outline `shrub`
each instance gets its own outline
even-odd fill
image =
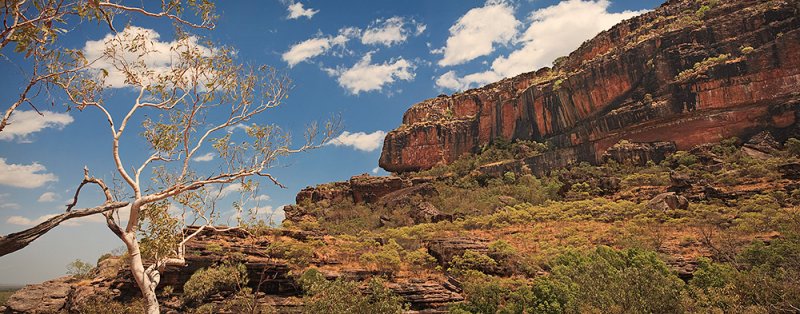
[[[303,242],[291,241],[279,241],[271,244],[268,250],[270,255],[276,257],[286,259],[289,264],[295,267],[301,268],[305,267],[313,260],[314,256],[315,247],[311,244]]]
[[[790,138],[786,141],[785,146],[788,152],[792,155],[796,156],[800,156],[800,140],[799,140],[795,138]]]
[[[570,297],[568,287],[547,277],[541,277],[531,282],[526,280],[498,278],[470,270],[465,276],[464,287],[465,302],[450,307],[450,313],[562,313],[566,312]]]
[[[196,304],[215,293],[234,290],[247,283],[247,272],[245,266],[241,264],[232,265],[228,264],[223,264],[217,266],[201,269],[195,272],[184,285],[183,290],[184,290],[183,297],[185,304]]]
[[[79,259],[75,260],[67,265],[67,274],[71,275],[79,279],[87,279],[94,267],[90,264]]]
[[[400,252],[404,250],[394,239],[390,239],[387,244],[382,246],[375,252],[368,252],[361,255],[360,261],[365,264],[370,264],[375,269],[392,273],[394,273],[400,270],[401,262]]]
[[[418,268],[429,268],[433,267],[436,263],[436,259],[428,253],[427,248],[419,248],[419,249],[406,253],[405,257],[405,261],[409,263],[412,266]]]
[[[470,270],[478,271],[486,273],[494,272],[498,265],[496,261],[490,257],[484,254],[470,250],[466,250],[461,256],[455,256],[450,263],[450,271],[451,271],[457,274],[462,274]]]
[[[664,262],[659,259],[655,253],[632,249],[620,251],[602,246],[588,253],[569,252],[557,258],[552,268],[554,279],[573,288],[577,308],[589,312],[611,312],[622,310],[633,313],[673,313],[680,312],[680,294],[684,283],[674,275]]]
[[[304,272],[298,280],[305,292],[303,299],[304,306],[303,313],[350,313],[357,314],[380,313],[401,313],[405,308],[401,298],[385,287],[381,280],[373,279],[368,282],[366,292],[361,292],[358,283],[339,279],[332,281],[326,280],[322,274],[317,269],[310,269]]]

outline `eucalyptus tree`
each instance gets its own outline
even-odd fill
[[[179,32],[169,49],[169,67],[153,67],[148,57],[164,48],[153,44],[140,31],[122,31],[105,41],[103,53],[94,60],[87,60],[85,55],[76,50],[71,53],[72,62],[55,64],[54,73],[83,64],[88,66],[86,71],[67,72],[51,81],[61,89],[78,110],[98,110],[104,116],[112,149],[109,155],[128,195],[130,204],[129,211],[123,216],[119,208],[104,213],[107,225],[126,246],[131,271],[148,305],[148,313],[159,313],[155,290],[164,267],[171,264],[183,264],[183,245],[188,238],[207,228],[213,228],[216,213],[207,209],[205,200],[210,186],[238,182],[247,189],[259,177],[277,185],[282,186],[268,171],[280,157],[313,149],[330,139],[337,128],[336,122],[328,122],[323,127],[313,123],[306,129],[301,143],[294,147],[291,137],[275,125],[259,123],[263,114],[279,105],[288,97],[291,81],[275,69],[267,66],[249,66],[238,63],[231,48],[201,42],[197,37]],[[124,136],[138,116],[140,135],[149,146],[149,156],[137,162],[130,161],[120,153]],[[126,86],[136,91],[128,104],[115,103],[114,111],[102,98],[110,80],[121,78]],[[176,218],[170,210],[171,203],[178,203],[194,220],[201,219],[203,227],[188,235],[175,233],[176,225],[182,223],[187,217]],[[204,150],[213,150],[217,158],[216,169],[204,172],[194,161]],[[145,267],[141,236],[152,242],[149,266]],[[240,127],[245,132],[230,132]],[[120,111],[117,107],[123,105],[128,109]],[[125,112],[117,117],[111,112]],[[119,201],[112,196],[107,202]]]
[[[3,23],[0,27],[0,56],[10,63],[9,54],[21,54],[27,62],[17,65],[27,82],[19,87],[20,93],[4,111],[0,120],[0,133],[11,123],[14,112],[22,106],[27,105],[40,114],[38,107],[43,104],[55,104],[54,95],[59,93],[59,85],[55,83],[59,77],[74,75],[91,69],[95,63],[75,57],[80,51],[64,49],[58,39],[66,33],[95,22],[98,27],[106,28],[117,34],[115,18],[130,22],[137,18],[158,18],[172,20],[175,25],[191,29],[213,29],[217,18],[214,3],[207,0],[166,0],[149,2],[147,6],[143,3],[139,6],[123,4],[119,1],[79,0],[0,0],[0,17]],[[66,212],[54,216],[31,228],[0,237],[0,256],[20,250],[64,221],[106,212],[128,206],[129,202],[113,201],[108,196],[105,203],[89,208],[74,208],[78,198],[76,193],[75,200],[67,206]],[[88,184],[99,185],[105,193],[106,186],[102,181],[88,175],[88,171],[80,184],[78,190]]]

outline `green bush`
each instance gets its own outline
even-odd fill
[[[283,258],[291,265],[295,267],[302,268],[307,266],[312,261],[314,257],[315,246],[313,244],[309,243],[294,241],[278,241],[280,242],[275,242],[270,245],[268,250],[270,255],[279,258]]]
[[[394,239],[390,239],[386,244],[382,246],[375,252],[368,252],[361,255],[360,260],[362,263],[372,265],[372,267],[378,270],[388,272],[393,274],[400,270],[401,262],[401,253],[403,249]]]
[[[496,261],[490,257],[484,254],[470,250],[466,250],[461,256],[454,256],[450,264],[450,271],[457,274],[462,274],[470,270],[478,271],[486,273],[490,273],[496,270],[498,265]]]
[[[67,265],[67,274],[71,275],[79,279],[87,279],[94,268],[94,266],[90,264],[79,259],[75,260]]]
[[[405,253],[405,261],[409,263],[412,267],[419,268],[430,268],[434,267],[436,263],[436,259],[428,253],[427,248],[419,248],[419,249]]]
[[[796,156],[800,156],[800,140],[799,140],[795,138],[790,138],[786,141],[785,146],[788,152],[792,155]]]
[[[552,275],[554,279],[572,288],[574,307],[583,312],[615,312],[622,311],[628,313],[678,313],[681,309],[680,296],[684,283],[653,253],[633,249],[620,251],[602,246],[590,252],[569,252],[557,258],[552,266]]]
[[[451,306],[450,313],[539,313],[551,314],[565,313],[571,296],[568,287],[547,277],[541,277],[531,281],[519,279],[508,279],[496,277],[473,271],[465,273],[463,285],[465,302]]]
[[[310,269],[304,272],[298,280],[305,293],[303,300],[303,313],[315,314],[320,313],[344,313],[361,314],[380,313],[401,313],[406,307],[403,303],[401,298],[385,287],[381,280],[373,279],[368,282],[366,291],[362,292],[358,283],[339,279],[332,281],[326,280],[322,274],[316,269]]]
[[[216,293],[223,291],[232,291],[237,289],[247,283],[247,270],[243,264],[230,265],[229,263],[207,268],[196,271],[184,285],[183,290],[183,295],[184,303],[191,305],[201,302],[206,298]]]

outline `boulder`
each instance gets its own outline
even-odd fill
[[[429,202],[422,202],[416,205],[415,205],[410,214],[412,218],[416,224],[425,223],[444,221],[447,220],[452,221],[453,217],[450,215],[441,213],[435,206]]]
[[[670,187],[676,189],[681,190],[691,188],[693,180],[691,178],[688,174],[675,171],[670,171]]]
[[[285,215],[285,220],[293,222],[299,222],[309,217],[314,217],[304,206],[298,205],[287,205],[283,207]]]
[[[688,200],[684,197],[673,192],[669,192],[667,193],[663,193],[658,195],[649,201],[647,205],[649,209],[663,211],[679,209],[687,209],[689,205]]]
[[[781,144],[774,138],[771,132],[767,131],[762,131],[750,138],[743,146],[744,148],[756,151],[765,154],[773,154],[781,149]]]

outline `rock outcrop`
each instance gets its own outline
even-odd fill
[[[708,12],[698,13],[703,1],[671,0],[655,10],[622,22],[592,39],[550,68],[527,73],[476,89],[426,100],[411,107],[405,114],[401,126],[386,136],[380,161],[381,167],[392,172],[416,171],[451,162],[497,139],[524,139],[550,143],[554,151],[524,161],[534,173],[580,161],[598,162],[606,150],[623,139],[633,142],[671,142],[680,150],[734,136],[745,138],[767,129],[781,133],[795,132],[800,110],[800,8],[797,0],[770,1],[764,0],[718,1]]]

